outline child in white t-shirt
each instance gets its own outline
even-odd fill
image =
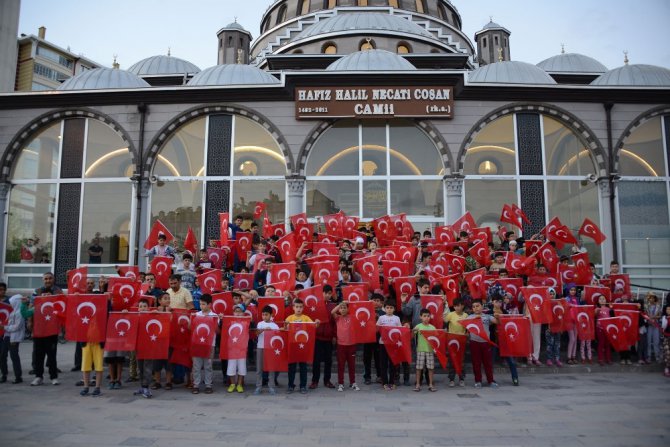
[[[379,344],[382,344],[381,348],[379,352],[380,356],[382,382],[384,390],[391,390],[396,388],[395,381],[395,366],[388,355],[386,348],[380,338]],[[395,301],[389,300],[384,305],[385,314],[380,316],[377,321],[377,326],[393,326],[400,327],[401,323],[400,318],[394,314],[395,310]]]
[[[258,338],[256,356],[257,377],[254,395],[258,395],[261,394],[263,369],[264,349],[264,331],[269,330],[279,330],[278,325],[272,321],[272,313],[273,311],[271,307],[266,305],[262,310],[262,321],[257,323],[256,330],[258,334]],[[270,395],[275,395],[276,393],[271,381],[268,381],[269,391]]]

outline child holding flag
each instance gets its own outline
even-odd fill
[[[434,354],[432,348],[420,331],[432,331],[437,329],[430,323],[431,318],[430,311],[423,307],[420,311],[420,316],[421,322],[413,327],[413,332],[417,334],[416,353],[416,382],[414,391],[419,392],[421,389],[420,384],[420,380],[424,367],[428,370],[428,390],[435,393],[436,389],[433,384],[434,366]]]

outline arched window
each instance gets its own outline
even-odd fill
[[[362,51],[374,49],[376,48],[376,44],[375,41],[370,38],[365,38],[367,39],[362,40],[359,45],[359,49]]]
[[[282,23],[286,20],[286,12],[287,8],[285,4],[282,4],[278,10],[276,18],[275,25],[278,25]]]
[[[304,15],[309,13],[310,5],[310,0],[299,0],[297,6],[296,14],[297,16],[302,15]]]
[[[400,54],[408,54],[412,52],[411,45],[410,47],[409,43],[403,41],[403,42],[398,43],[397,48],[397,53]]]
[[[333,42],[328,42],[322,45],[322,53],[325,54],[337,54],[337,47],[335,43]]]

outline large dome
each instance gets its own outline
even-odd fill
[[[142,60],[129,67],[128,71],[139,76],[162,75],[193,74],[199,72],[200,68],[193,64],[185,60],[171,56],[157,55]]]
[[[550,73],[604,73],[607,71],[607,67],[595,59],[578,53],[562,53],[544,60],[537,64],[538,67]]]
[[[469,72],[468,79],[470,83],[488,83],[511,84],[531,84],[535,85],[556,84],[556,81],[543,70],[534,65],[528,63],[517,61],[504,61],[483,66],[473,71]]]
[[[339,59],[328,66],[326,71],[397,71],[416,70],[415,66],[401,56],[385,50],[366,50],[352,53]]]
[[[95,68],[97,69],[88,70],[77,75],[69,79],[59,86],[56,90],[75,90],[98,89],[121,89],[150,87],[150,85],[136,75],[125,70],[106,68]]]
[[[249,65],[239,64],[227,64],[210,67],[196,74],[188,83],[189,86],[226,85],[247,85],[270,84],[279,84],[279,80],[268,73],[258,68]]]
[[[593,81],[590,85],[603,86],[641,86],[654,87],[661,86],[666,87],[670,86],[670,70],[659,66],[640,64],[634,64],[632,65],[625,65],[611,70],[600,76]]]
[[[363,31],[372,32],[378,31],[395,32],[418,35],[423,37],[434,38],[431,34],[420,26],[409,20],[391,14],[373,13],[342,13],[330,18],[323,19],[300,33],[291,40],[296,41],[315,36],[333,33],[342,33]]]

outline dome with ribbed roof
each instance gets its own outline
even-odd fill
[[[544,60],[537,64],[538,67],[550,73],[605,73],[608,68],[595,59],[588,56],[576,53],[562,53]]]
[[[363,31],[370,32],[380,31],[404,33],[417,35],[425,37],[434,38],[431,34],[423,28],[410,20],[390,14],[374,13],[367,13],[342,13],[330,18],[323,19],[301,32],[292,39],[293,42],[308,38],[326,34],[335,33],[342,34],[342,33]]]
[[[247,85],[270,84],[280,84],[279,80],[270,74],[256,67],[242,64],[227,64],[210,67],[196,74],[188,83],[189,86],[224,85]]]
[[[157,55],[142,60],[129,67],[128,71],[139,76],[162,75],[194,74],[200,71],[199,67],[185,60],[171,56]]]
[[[416,67],[404,58],[394,53],[384,50],[365,50],[352,53],[339,59],[328,66],[326,71],[395,71],[416,70]]]
[[[243,26],[236,21],[234,21],[224,27],[224,29],[235,29],[243,31],[247,31]]]
[[[76,90],[99,89],[123,89],[151,87],[148,83],[136,75],[125,70],[109,68],[98,68],[85,71],[69,79],[59,86],[56,90]]]
[[[483,66],[469,73],[468,79],[470,83],[487,83],[510,84],[531,84],[535,85],[556,84],[556,81],[543,70],[534,65],[528,63],[517,61],[504,61]]]
[[[596,78],[591,84],[597,86],[631,86],[654,87],[670,87],[670,70],[659,66],[640,64],[627,65],[629,64],[613,69]]]

